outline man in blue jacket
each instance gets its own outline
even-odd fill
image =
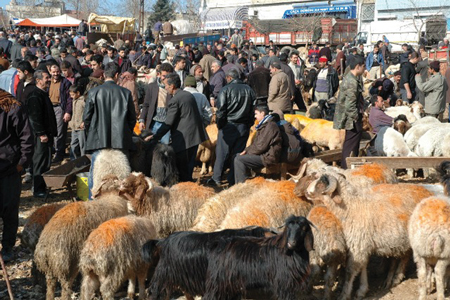
[[[379,45],[377,44],[378,45],[374,45],[374,50],[367,55],[366,62],[366,68],[369,73],[369,78],[372,79],[377,79],[381,77],[382,71],[384,68],[384,59],[380,51],[379,50]]]

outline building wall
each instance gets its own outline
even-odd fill
[[[42,6],[25,6],[17,5],[15,1],[11,1],[10,5],[6,5],[6,11],[10,17],[21,18],[19,19],[32,18],[43,18],[50,17],[59,16],[65,13],[65,7],[63,2],[44,2]]]

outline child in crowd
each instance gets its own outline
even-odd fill
[[[72,129],[71,148],[74,158],[79,158],[85,154],[85,143],[86,139],[85,135],[83,119],[83,115],[85,104],[85,98],[81,94],[82,90],[81,86],[76,85],[72,85],[69,89],[70,96],[73,100],[73,110],[72,119],[70,125]]]

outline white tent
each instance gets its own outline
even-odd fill
[[[74,27],[78,26],[81,21],[66,14],[64,14],[64,15],[46,18],[29,18],[25,19],[17,24],[19,26],[43,27]]]
[[[95,13],[91,13],[88,19],[88,23],[95,23],[101,25],[101,31],[107,33],[115,33],[134,32],[136,19],[135,18],[131,18],[111,16],[104,16],[96,15]]]

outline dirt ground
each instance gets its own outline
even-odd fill
[[[66,189],[52,190],[50,196],[45,203],[42,199],[33,198],[31,191],[31,184],[24,184],[22,189],[19,218],[20,217],[19,231],[15,249],[17,258],[6,265],[15,299],[32,299],[34,300],[45,299],[44,287],[37,285],[33,285],[31,275],[32,253],[20,245],[20,235],[27,218],[35,209],[47,203],[53,203],[63,201],[71,201],[75,195],[69,193]],[[382,289],[385,273],[380,269],[382,264],[379,259],[373,259],[369,267],[369,276],[370,290],[365,299],[402,300],[410,300],[417,299],[417,278],[414,263],[411,261],[408,267],[406,278],[400,285],[390,290]],[[0,273],[0,299],[9,299],[3,272]],[[315,286],[313,296],[309,296],[305,299],[321,299],[323,292],[322,286]],[[79,283],[74,288],[74,293],[71,299],[78,299],[79,293]],[[116,299],[125,299],[125,290],[117,295]],[[430,180],[416,179],[407,182],[424,182],[431,183]],[[436,299],[435,292],[426,299]],[[356,289],[358,284],[355,280]],[[200,181],[204,182],[204,178]]]

